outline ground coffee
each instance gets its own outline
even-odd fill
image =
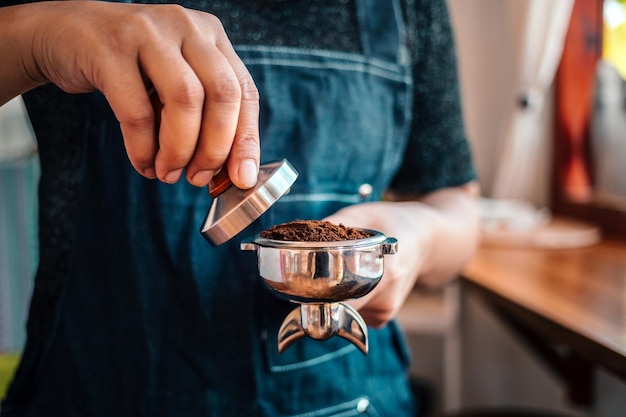
[[[290,222],[276,225],[260,233],[261,237],[274,240],[289,241],[316,242],[325,242],[349,240],[361,239],[371,237],[370,233],[357,229],[347,227],[342,224],[336,225],[327,221],[303,220],[295,220]]]

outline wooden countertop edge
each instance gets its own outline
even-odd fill
[[[547,294],[521,290],[509,284],[523,283],[529,274],[552,273],[556,277],[563,272],[541,270],[537,265],[527,264],[504,264],[492,254],[502,251],[511,251],[531,257],[534,251],[539,257],[551,250],[482,247],[461,273],[461,279],[486,294],[534,316],[538,320],[546,321],[543,325],[557,326],[568,334],[578,344],[584,344],[591,354],[610,354],[604,360],[610,363],[611,368],[617,369],[619,373],[626,375],[626,323],[619,327],[612,326],[592,315],[582,314],[581,310],[565,299],[561,300],[552,298],[548,299]],[[594,246],[586,248],[568,249],[572,256],[583,256],[594,257],[605,249],[626,251],[626,241],[606,239]]]

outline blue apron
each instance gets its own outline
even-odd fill
[[[402,335],[394,322],[379,330],[370,329],[370,348],[367,357],[341,337],[322,342],[306,338],[293,344],[282,356],[277,350],[277,328],[294,305],[270,295],[259,280],[255,254],[239,250],[240,240],[270,226],[294,219],[320,219],[347,205],[379,199],[400,166],[410,124],[412,80],[409,60],[402,39],[403,32],[398,1],[356,0],[363,54],[252,45],[235,46],[261,92],[261,162],[287,158],[301,174],[289,193],[246,230],[221,247],[211,247],[198,232],[211,202],[208,192],[181,181],[173,186],[144,179],[133,170],[127,159],[117,123],[102,96],[92,94],[77,112],[80,117],[82,164],[68,275],[43,325],[30,332],[22,363],[2,408],[2,417],[87,416],[224,416],[412,416],[414,408],[406,377],[409,360]],[[32,304],[33,311],[40,311],[43,296],[36,289]]]

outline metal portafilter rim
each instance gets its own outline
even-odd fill
[[[265,238],[258,234],[253,239],[245,239],[242,243],[242,249],[252,249],[249,247],[243,248],[247,245],[253,243],[259,246],[287,249],[303,249],[322,250],[326,249],[330,250],[334,250],[346,248],[357,248],[382,244],[394,240],[393,238],[389,238],[380,232],[374,230],[358,228],[358,230],[371,235],[365,238],[348,240],[326,241],[294,241],[280,240]]]

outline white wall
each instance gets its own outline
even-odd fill
[[[513,45],[519,44],[513,29],[515,21],[510,21],[513,8],[512,4],[521,0],[448,0],[456,37],[465,121],[469,138],[473,148],[484,197],[491,197],[498,162],[503,150],[503,139],[510,110],[516,102],[520,92],[516,90],[516,78],[519,72],[515,64],[518,60],[513,50]],[[530,202],[542,207],[548,204],[552,126],[551,93],[547,98],[542,116],[542,149],[537,153],[535,163],[532,168],[535,172],[539,171],[529,198]]]

